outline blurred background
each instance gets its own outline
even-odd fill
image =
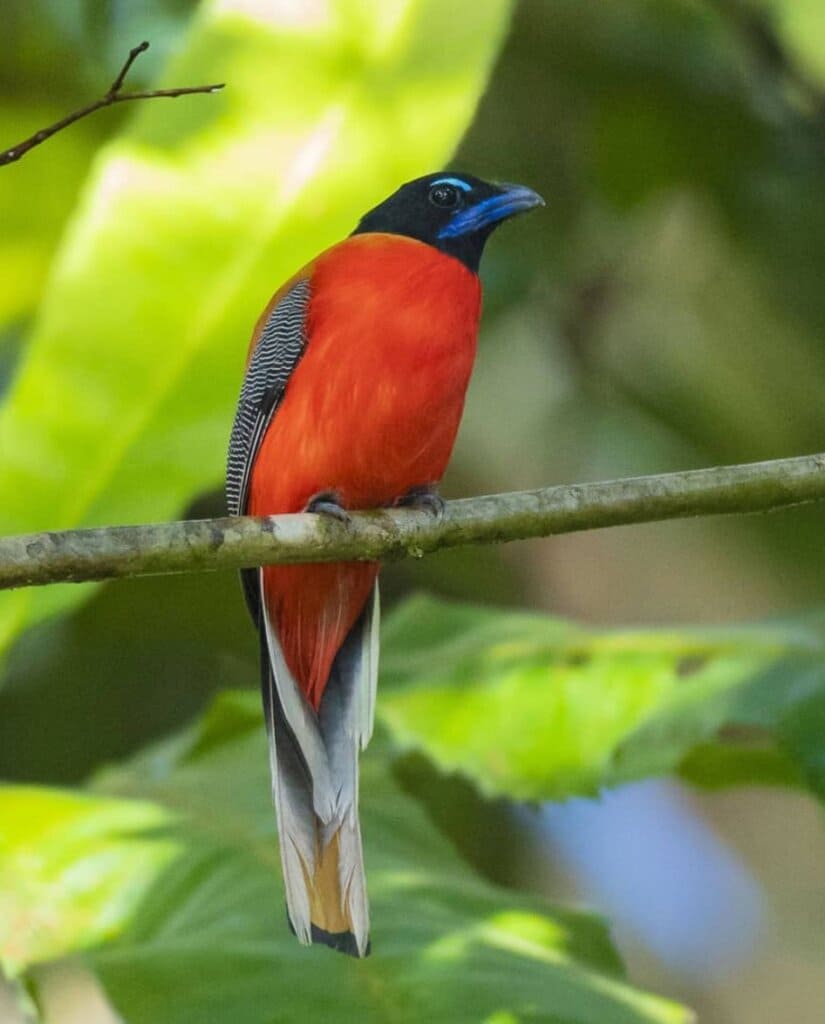
[[[484,259],[485,315],[478,366],[445,495],[450,497],[825,451],[825,5],[815,0],[522,0],[480,110],[452,165],[486,177],[524,182],[545,195],[547,209],[497,234]],[[591,904],[611,918],[634,982],[686,1000],[705,1024],[820,1023],[825,999],[825,831],[814,799],[791,791],[743,788],[710,795],[658,780],[531,812],[483,801],[411,757],[400,772],[461,846],[492,878]],[[0,707],[0,778],[70,783],[189,719],[218,687],[256,685],[256,648],[233,575],[110,583],[76,613],[29,630],[11,650]],[[825,513],[815,508],[758,516],[633,527],[494,548],[468,548],[388,568],[384,591],[388,606],[415,588],[477,601],[535,608],[594,624],[717,624],[787,616],[825,601]],[[130,46],[147,37],[154,47],[135,71],[134,84],[150,83],[186,26],[191,0],[4,0],[0,41],[0,146],[105,90]],[[117,108],[78,125],[17,169],[14,188],[0,175],[0,392],[11,379],[49,263],[95,152],[132,114]],[[218,492],[201,495],[189,515],[218,514],[223,505]]]

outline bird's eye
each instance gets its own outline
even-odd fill
[[[457,206],[459,201],[459,191],[453,186],[446,183],[441,183],[433,186],[429,192],[429,199],[432,204],[438,207],[446,209]]]

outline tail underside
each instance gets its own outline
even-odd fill
[[[270,755],[289,923],[297,938],[304,944],[321,943],[359,958],[369,953],[369,916],[358,810],[358,756],[372,732],[377,674],[378,584],[337,655],[317,713],[301,692],[284,661],[273,622],[265,610],[262,615],[262,667],[263,695],[270,745]]]

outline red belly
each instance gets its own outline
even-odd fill
[[[299,511],[320,491],[336,491],[345,507],[356,509],[387,505],[413,487],[440,481],[451,453],[474,360],[480,304],[479,279],[459,262],[424,244],[397,236],[367,234],[354,237],[321,255],[312,268],[307,350],[292,375],[282,402],[261,445],[251,480],[249,512],[256,515]],[[335,655],[362,609],[379,570],[376,563],[337,563],[325,565],[270,567],[263,572],[266,597],[290,669],[317,708]]]

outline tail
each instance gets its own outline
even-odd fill
[[[358,756],[372,733],[377,676],[379,604],[377,582],[373,593],[337,655],[317,714],[304,696],[286,664],[261,590],[262,678],[264,707],[269,738],[274,800],[277,812],[282,864],[290,926],[302,944],[321,943],[359,958],[369,954],[369,917],[358,809]]]

